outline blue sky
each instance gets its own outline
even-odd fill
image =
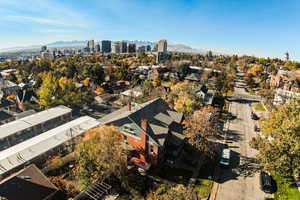
[[[97,40],[108,39],[114,40],[129,39],[147,40],[154,41],[165,38],[172,42],[186,44],[196,48],[231,54],[246,54],[267,57],[278,57],[282,58],[285,51],[289,51],[292,59],[300,60],[300,0],[294,0],[0,0],[0,49],[9,47],[44,44],[60,40],[82,40],[93,39]]]

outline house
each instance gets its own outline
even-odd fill
[[[29,102],[37,102],[37,96],[34,92],[33,90],[29,90],[23,89],[25,90],[19,90],[17,93],[16,97],[16,101],[17,105],[20,110],[23,110],[23,107],[24,103]]]
[[[57,187],[53,185],[41,171],[34,165],[31,165],[23,169],[0,182],[0,197],[4,197],[9,200],[19,200],[23,199],[38,200],[55,200],[57,195],[59,191]]]
[[[137,87],[130,89],[125,91],[120,94],[122,100],[128,100],[133,98],[137,98],[141,96],[142,96],[142,92],[141,88]]]
[[[185,80],[198,82],[201,81],[201,77],[199,73],[192,73],[188,75],[185,77]]]
[[[300,99],[300,93],[298,92],[294,92],[278,88],[277,90],[276,88],[275,97],[274,95],[273,105],[275,105],[275,106],[283,104],[290,101],[292,98],[299,99]]]
[[[287,70],[279,69],[276,75],[272,75],[270,81],[270,86],[276,89],[279,88],[284,89],[282,90],[292,91],[299,90],[300,88],[300,71],[298,70],[294,71],[294,72]]]
[[[20,88],[18,85],[8,80],[4,80],[1,76],[0,78],[0,90],[2,90],[4,94],[5,95],[7,96],[17,92]]]
[[[204,85],[202,85],[198,87],[194,90],[194,92],[199,99],[201,99],[204,104],[208,105],[212,105],[214,100],[215,95],[215,91],[214,90],[210,90]]]
[[[130,103],[126,106],[100,119],[99,118],[100,124],[107,125],[113,125],[119,128],[120,132],[125,136],[125,146],[137,153],[136,154],[133,160],[136,163],[142,162],[154,165],[165,162],[172,162],[179,154],[183,146],[185,140],[181,123],[183,119],[183,114],[172,110],[161,98],[157,98],[142,104],[134,106]]]

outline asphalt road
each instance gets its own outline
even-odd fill
[[[255,136],[254,127],[254,123],[250,116],[251,114],[251,108],[249,104],[253,98],[247,98],[251,95],[245,91],[241,84],[237,83],[235,89],[234,96],[229,108],[229,110],[236,118],[227,123],[228,129],[226,136],[226,142],[232,153],[231,168],[227,169],[222,169],[220,174],[218,191],[216,197],[217,200],[263,200],[266,195],[259,188],[259,171],[256,158],[257,151],[253,149],[249,146],[249,141]]]

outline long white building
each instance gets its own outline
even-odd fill
[[[0,176],[10,173],[17,170],[25,165],[29,164],[33,162],[43,155],[51,154],[51,150],[53,150],[61,146],[66,142],[80,135],[91,128],[96,127],[100,123],[95,119],[88,116],[83,116],[50,130],[43,133],[25,141],[11,147],[0,152]]]
[[[53,108],[42,111],[20,119],[4,124],[0,126],[0,151],[10,147],[24,141],[37,135],[48,130],[64,123],[71,120],[72,114],[72,109],[64,106],[58,106]]]

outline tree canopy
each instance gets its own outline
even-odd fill
[[[300,175],[300,105],[299,101],[293,100],[286,104],[280,106],[274,111],[270,113],[269,118],[264,121],[262,127],[262,136],[255,137],[251,142],[252,146],[259,150],[258,158],[260,158],[262,167],[268,170],[273,171],[279,172],[286,175]]]
[[[102,126],[102,127],[93,129],[87,132],[84,137],[81,144],[77,146],[76,152],[78,163],[77,170],[77,174],[80,184],[83,189],[89,186],[89,185],[97,180],[104,180],[107,178],[115,178],[123,182],[127,172],[127,159],[126,152],[120,143],[124,141],[123,135],[113,126]]]

